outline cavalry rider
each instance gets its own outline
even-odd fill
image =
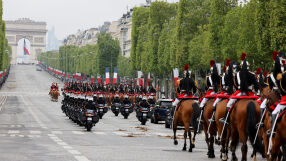
[[[180,79],[179,86],[181,94],[176,98],[173,104],[173,106],[177,106],[180,101],[180,99],[184,98],[185,97],[192,97],[192,92],[190,91],[193,91],[193,93],[196,93],[197,87],[195,86],[195,82],[193,80],[190,76],[189,69],[188,71],[189,67],[188,65],[185,65],[184,69],[185,73],[185,79],[184,77],[181,81]]]
[[[227,105],[225,118],[226,122],[224,123],[228,123],[229,115],[231,111],[231,107],[237,102],[237,99],[231,97],[238,96],[254,96],[253,90],[253,86],[254,86],[254,90],[257,92],[259,87],[257,82],[256,79],[255,73],[253,73],[248,71],[249,67],[249,64],[247,60],[246,62],[246,58],[247,54],[246,53],[242,53],[241,58],[241,64],[242,68],[241,71],[237,72],[235,76],[234,83],[234,84],[238,90],[231,96],[229,101]]]
[[[217,95],[215,102],[213,104],[213,113],[211,121],[213,122],[214,120],[215,113],[216,109],[216,105],[225,98],[229,98],[227,96],[233,93],[233,75],[232,71],[233,69],[233,65],[230,65],[231,60],[230,59],[226,59],[225,68],[224,66],[223,73],[220,80],[221,88],[222,92],[221,93]]]
[[[126,95],[124,96],[123,105],[131,104],[130,103],[128,95]]]
[[[207,88],[206,86],[207,92],[201,103],[200,102],[201,114],[200,119],[202,119],[202,116],[205,104],[209,101],[208,100],[215,97],[217,90],[218,92],[218,87],[220,83],[220,77],[217,69],[215,60],[211,60],[210,63],[211,69],[210,67],[211,74],[208,76],[206,78],[207,84],[206,82]]]
[[[275,63],[274,72],[273,76],[274,75],[276,79],[276,83],[279,89],[279,91],[282,97],[279,103],[273,111],[272,114],[272,119],[271,123],[272,125],[271,132],[274,133],[275,133],[275,124],[279,114],[285,109],[286,105],[286,72],[282,70],[284,70],[283,63],[279,60],[282,59],[277,57]],[[268,133],[269,135],[269,132]]]

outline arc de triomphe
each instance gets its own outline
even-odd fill
[[[6,25],[6,37],[8,41],[9,46],[11,46],[12,50],[12,59],[11,64],[16,64],[17,62],[17,49],[18,43],[20,39],[24,38],[29,40],[31,45],[30,51],[30,63],[36,63],[36,58],[38,53],[45,52],[46,48],[46,34],[47,32],[46,27],[46,23],[44,22],[38,22],[31,20],[27,18],[24,18],[13,21],[5,21]]]

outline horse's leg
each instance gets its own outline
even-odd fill
[[[214,142],[215,138],[214,135],[210,134],[210,138],[209,142],[210,140],[209,151],[209,158],[215,158],[214,149]]]
[[[185,151],[186,151],[186,150],[187,142],[186,144],[187,136],[187,130],[185,126],[184,137],[184,145],[182,150]]]
[[[174,145],[178,145],[178,142],[176,136],[177,125],[177,121],[176,117],[174,117],[173,126],[174,140]],[[175,116],[176,116],[176,115],[175,114]]]
[[[237,145],[239,141],[239,139],[237,135],[237,131],[233,129],[231,131],[231,140],[232,138],[231,145],[232,159],[232,161],[237,161],[238,160],[235,153]]]
[[[191,130],[190,127],[188,130],[188,134],[190,142],[190,145],[189,152],[192,152],[192,150],[194,146],[194,142],[192,142],[192,137]]]
[[[247,146],[247,142],[245,141],[242,146],[241,148],[242,154],[242,159],[240,160],[244,161],[247,161],[247,153],[248,147]]]
[[[278,153],[280,150],[280,143],[279,145],[280,140],[277,139],[280,138],[279,134],[276,134],[274,138],[273,139],[273,144],[271,150],[271,161],[276,161],[278,157]]]

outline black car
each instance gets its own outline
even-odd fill
[[[152,109],[151,124],[152,123],[158,124],[158,121],[165,121],[167,117],[167,115],[170,111],[170,110],[172,107],[172,100],[170,99],[160,99],[157,101],[157,105]]]

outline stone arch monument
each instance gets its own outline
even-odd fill
[[[37,54],[41,53],[46,51],[46,32],[47,34],[46,26],[46,22],[38,22],[31,20],[27,18],[23,18],[13,21],[5,21],[6,25],[6,37],[8,41],[9,46],[11,46],[12,50],[12,57],[11,64],[16,64],[17,62],[17,49],[18,43],[20,39],[24,38],[29,40],[31,45],[30,54],[30,63],[36,63]]]

